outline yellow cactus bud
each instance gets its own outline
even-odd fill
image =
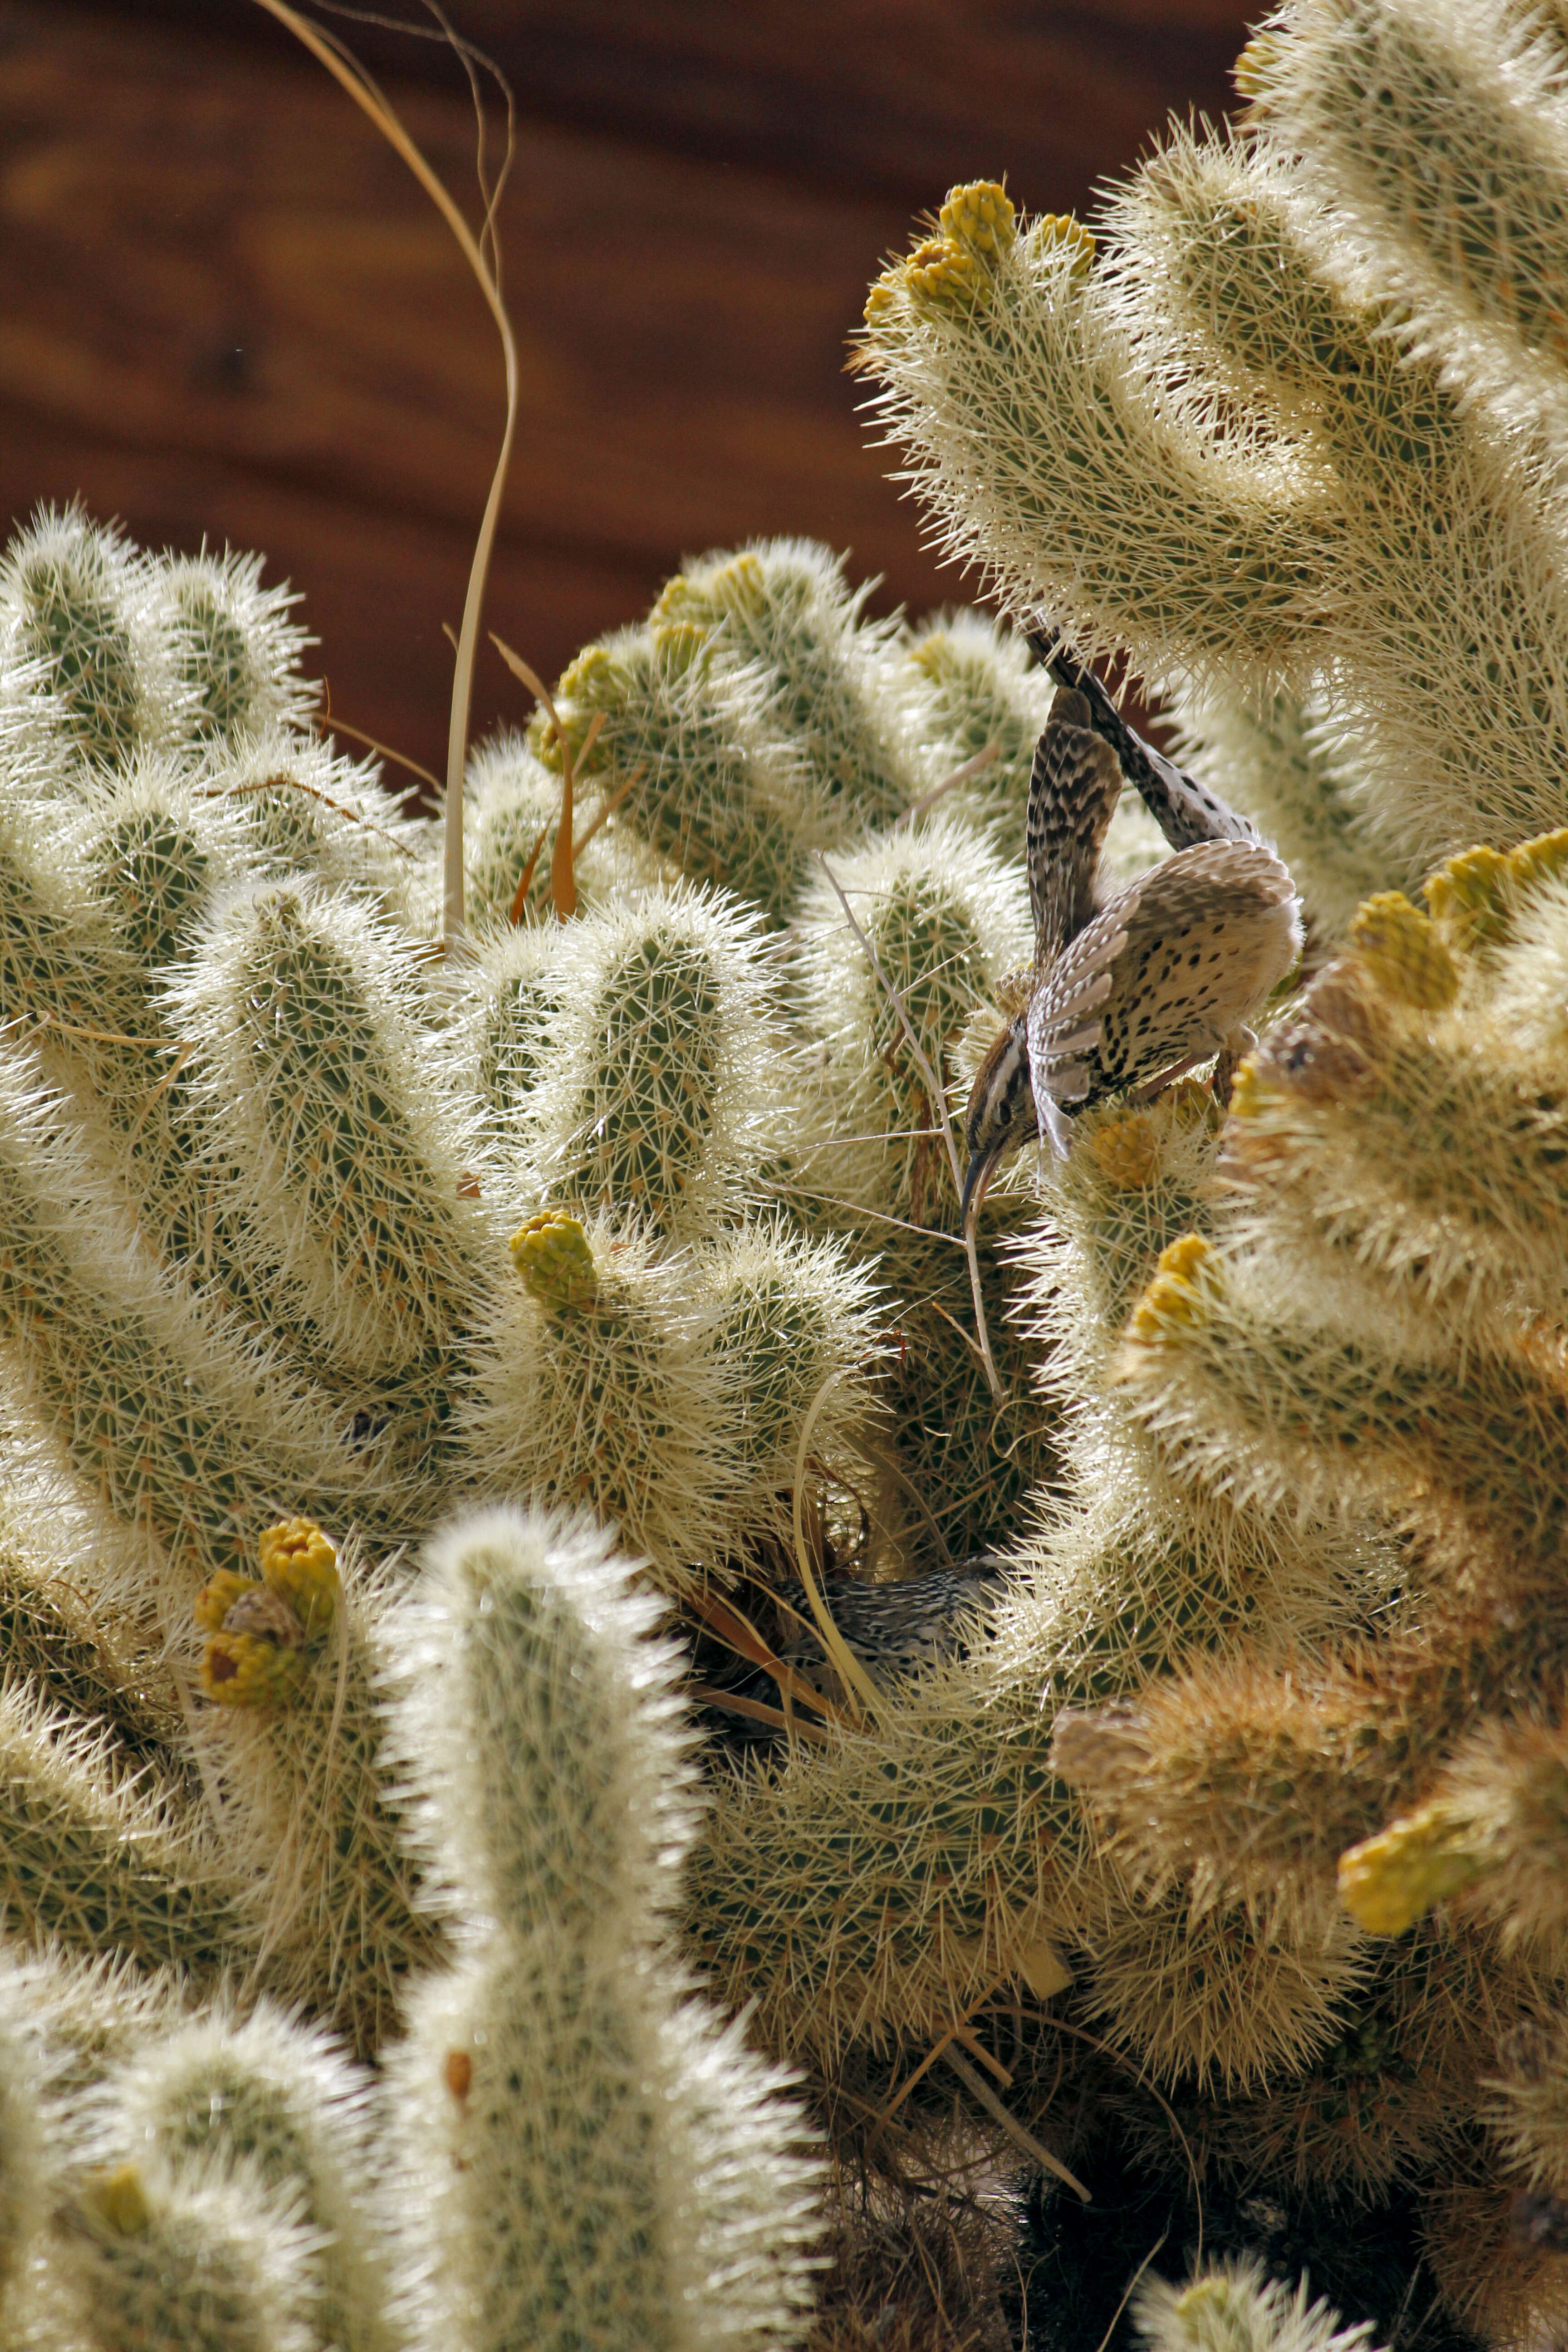
[[[1440,1010],[1452,1003],[1459,986],[1459,971],[1432,920],[1399,891],[1376,893],[1359,907],[1352,923],[1352,936],[1362,962],[1384,994],[1418,1009]]]
[[[1499,944],[1508,939],[1515,908],[1543,883],[1568,874],[1568,828],[1527,840],[1507,855],[1486,847],[1475,847],[1451,859],[1426,881],[1423,889],[1433,919],[1451,946],[1463,953]]]
[[[874,280],[868,289],[863,314],[867,326],[873,326],[898,306],[899,294],[904,283],[904,264],[899,263]]]
[[[1160,1254],[1155,1273],[1131,1314],[1131,1326],[1133,1336],[1143,1342],[1155,1343],[1173,1325],[1195,1325],[1205,1319],[1205,1308],[1202,1293],[1205,1276],[1217,1255],[1211,1244],[1197,1234],[1187,1234],[1168,1244]]]
[[[1543,883],[1568,874],[1568,827],[1523,842],[1509,854],[1508,862],[1512,885],[1516,893],[1522,896]]]
[[[1249,37],[1232,67],[1232,82],[1241,99],[1256,105],[1266,100],[1269,83],[1278,69],[1281,54],[1281,45],[1276,37],[1259,33]]]
[[[978,267],[973,254],[948,239],[931,239],[918,247],[905,266],[905,280],[911,296],[935,307],[952,309],[966,306],[973,298],[979,283]]]
[[[1144,1188],[1155,1171],[1159,1159],[1153,1121],[1145,1111],[1132,1110],[1113,1117],[1093,1131],[1089,1140],[1094,1163],[1110,1189],[1126,1192]]]
[[[706,654],[712,641],[714,632],[711,625],[706,625],[690,618],[656,623],[652,630],[653,642],[668,667],[672,672],[684,673]]]
[[[607,651],[602,646],[592,644],[578,654],[562,674],[556,690],[555,700],[584,700],[591,705],[599,701],[614,677],[614,665]]]
[[[1044,254],[1059,246],[1068,247],[1069,272],[1076,279],[1086,276],[1092,266],[1096,247],[1094,236],[1071,215],[1061,215],[1047,214],[1037,217],[1029,230],[1029,242],[1037,252]]]
[[[1391,1823],[1384,1832],[1348,1849],[1339,1859],[1338,1882],[1341,1900],[1360,1926],[1369,1933],[1390,1937],[1401,1935],[1436,1904],[1465,1889],[1481,1874],[1481,1863],[1464,1844],[1465,1826],[1451,1806],[1435,1800]]]
[[[563,1211],[552,1210],[531,1216],[511,1238],[509,1247],[514,1264],[530,1292],[541,1305],[556,1313],[592,1307],[597,1293],[597,1273],[584,1227],[578,1220]]]
[[[258,1711],[288,1706],[302,1685],[308,1671],[308,1660],[302,1648],[284,1646],[262,1633],[222,1629],[207,1642],[199,1672],[203,1694],[214,1704]]]
[[[1257,1057],[1249,1055],[1240,1064],[1233,1081],[1228,1108],[1232,1118],[1254,1118],[1280,1101],[1282,1093],[1261,1073]]]
[[[762,562],[756,553],[747,551],[737,555],[715,571],[710,581],[709,593],[715,606],[722,610],[738,611],[756,614],[766,611],[768,604],[768,584]]]
[[[131,2237],[143,2234],[150,2226],[151,2211],[138,2167],[128,2161],[87,2184],[86,2200],[98,2216],[118,2235]]]
[[[261,1536],[258,1550],[263,1578],[270,1591],[289,1604],[306,1639],[315,1639],[326,1632],[332,1622],[341,1590],[335,1549],[321,1528],[301,1517],[275,1526]],[[224,1622],[232,1629],[236,1622],[230,1617]]]
[[[938,223],[947,241],[984,257],[1005,251],[1015,241],[1016,209],[1001,184],[983,182],[953,187],[941,209]]]
[[[234,1570],[218,1570],[198,1591],[195,1598],[194,1610],[197,1623],[206,1632],[216,1632],[223,1627],[229,1610],[244,1596],[263,1591],[264,1587],[254,1580]]]

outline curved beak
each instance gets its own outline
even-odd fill
[[[1008,1146],[1001,1142],[984,1152],[976,1152],[970,1160],[963,1183],[960,1205],[960,1231],[966,1234],[973,1215],[977,1214],[992,1176]]]

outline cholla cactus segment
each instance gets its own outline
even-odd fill
[[[598,790],[626,794],[622,805],[628,823],[688,875],[756,901],[776,923],[787,918],[805,852],[817,834],[805,764],[768,722],[768,683],[758,670],[741,665],[717,666],[709,632],[693,624],[667,624],[657,628],[623,631],[584,650],[563,675],[553,699],[569,744],[578,753],[595,716],[605,715],[584,772]],[[530,724],[528,740],[546,764],[559,768],[561,754],[552,724],[542,710]]]
[[[324,1397],[286,1381],[219,1309],[202,1307],[174,1288],[146,1251],[124,1211],[81,1154],[28,1056],[11,1053],[0,1069],[0,1324],[16,1350],[31,1400],[65,1454],[101,1498],[111,1517],[142,1528],[153,1549],[153,1582],[180,1606],[198,1579],[250,1556],[258,1508],[310,1502],[324,1518],[339,1517],[333,1506],[364,1491],[364,1470],[333,1431],[334,1412]]]
[[[939,781],[994,747],[992,761],[952,796],[948,804],[999,828],[999,842],[1010,857],[1022,860],[1029,778],[1037,743],[1047,721],[1055,689],[1047,673],[1035,666],[1023,635],[974,613],[962,610],[939,614],[913,629],[904,646],[905,668],[894,673],[897,684],[909,683],[909,723],[923,761]]]
[[[1549,2338],[1568,2324],[1568,2263],[1563,2260],[1563,2206],[1553,2199],[1521,2193],[1514,2180],[1500,2177],[1489,2149],[1473,2151],[1422,2199],[1422,2252],[1447,2311],[1474,2338],[1489,2345],[1520,2346]]]
[[[146,1967],[184,1968],[195,1983],[209,1982],[252,1946],[253,1927],[240,1884],[173,1792],[144,1791],[115,1769],[108,1744],[93,1727],[63,1719],[25,1682],[13,1680],[0,1693],[0,1802],[5,1817],[0,1850],[0,1903],[8,1932],[19,1941],[37,1945],[55,1939],[83,1957],[125,1954]]]
[[[870,1277],[849,1265],[842,1244],[828,1240],[814,1244],[777,1222],[747,1228],[721,1244],[709,1275],[717,1318],[714,1342],[725,1381],[736,1401],[739,1449],[756,1496],[793,1485],[799,1437],[809,1412],[826,1388],[828,1394],[813,1423],[813,1446],[826,1456],[837,1453],[866,1414],[868,1372],[876,1355],[886,1349],[885,1308],[879,1308]]]
[[[153,569],[115,531],[94,523],[74,506],[63,512],[45,508],[8,551],[0,572],[0,652],[10,694],[19,697],[44,736],[66,753],[65,777],[75,781],[88,761],[112,764],[124,761],[141,745],[180,730],[188,698],[180,687],[157,627],[159,596]]]
[[[1290,2078],[1332,2042],[1338,2015],[1365,1973],[1362,1939],[1350,1922],[1321,1915],[1289,1933],[1263,1929],[1242,1906],[1192,1908],[1183,1888],[1137,1901],[1113,1871],[1085,1889],[1082,1936],[1089,2009],[1112,2043],[1134,2053],[1156,2081],[1247,2090],[1277,2075]]]
[[[475,1374],[475,1396],[463,1413],[463,1440],[479,1492],[502,1496],[532,1493],[542,1502],[584,1506],[619,1531],[627,1549],[647,1554],[655,1581],[673,1595],[699,1589],[722,1552],[737,1477],[729,1425],[731,1410],[712,1347],[713,1308],[694,1292],[690,1267],[681,1255],[662,1262],[602,1220],[584,1230],[581,1247],[565,1223],[535,1229],[542,1239],[523,1246],[524,1264],[544,1287],[539,1298],[521,1282],[494,1307]],[[584,1247],[595,1273],[592,1297],[577,1273]]]
[[[309,639],[289,616],[297,597],[285,587],[263,589],[260,557],[226,550],[222,557],[207,555],[167,561],[161,569],[160,585],[172,611],[175,673],[188,700],[187,724],[197,741],[233,744],[278,726],[296,726],[307,719],[316,691],[300,676],[299,664]]]
[[[374,764],[336,755],[323,740],[281,724],[211,753],[210,788],[247,819],[255,852],[275,869],[355,888],[378,905],[414,914],[419,907],[424,828],[404,816],[397,799],[382,787]]]
[[[470,806],[465,828],[469,919],[476,929],[545,920],[552,911],[551,849],[562,814],[562,778],[516,734],[501,734],[478,748],[469,760],[467,785]],[[618,890],[649,887],[669,877],[667,866],[634,828],[631,794],[621,809],[612,811],[573,862],[580,904],[596,905]],[[574,807],[574,838],[583,840],[597,814],[594,796]],[[531,860],[532,873],[521,911],[518,893]],[[605,797],[613,799],[616,788],[605,781]]]
[[[784,540],[756,542],[737,552],[713,552],[691,563],[667,584],[654,609],[654,626],[692,625],[711,634],[712,659],[720,669],[733,661],[755,669],[767,685],[769,729],[795,747],[809,777],[810,803],[819,838],[840,834],[858,824],[883,824],[901,814],[921,791],[922,777],[900,736],[897,701],[885,691],[893,626],[868,625],[860,616],[867,591],[852,592],[843,577],[843,562],[812,541]]]
[[[1446,341],[1468,367],[1504,374],[1528,354],[1545,371],[1568,360],[1568,282],[1562,259],[1568,214],[1568,143],[1561,112],[1562,26],[1550,13],[1447,0],[1432,6],[1394,0],[1308,0],[1281,13],[1268,79],[1269,116],[1282,141],[1307,148],[1332,178],[1342,211],[1389,281],[1413,304],[1421,329]]]
[[[1348,1493],[1404,1514],[1437,1541],[1457,1541],[1459,1528],[1493,1550],[1522,1550],[1539,1561],[1559,1544],[1568,1486],[1557,1485],[1568,1439],[1554,1349],[1479,1344],[1461,1371],[1427,1332],[1352,1331],[1299,1297],[1282,1312],[1289,1272],[1277,1262],[1250,1263],[1245,1275],[1211,1250],[1195,1281],[1193,1268],[1173,1266],[1154,1282],[1138,1307],[1120,1368],[1143,1422],[1186,1475],[1202,1477],[1222,1468],[1237,1491],[1277,1500],[1292,1490],[1327,1508]]]
[[[819,873],[804,894],[796,927],[796,984],[804,1024],[820,1048],[826,1133],[809,1140],[805,1180],[824,1191],[927,1224],[947,1223],[952,1176],[941,1133],[941,1105],[933,1103],[889,988],[897,992],[931,1070],[946,1084],[950,1055],[973,1012],[1026,954],[1027,917],[1022,881],[956,816],[939,816],[830,861],[833,879]],[[847,919],[835,879],[870,951]]]
[[[116,2166],[84,2187],[62,2218],[60,2261],[79,2302],[87,2339],[98,2352],[312,2352],[310,2258],[315,2239],[300,2219],[300,2197],[279,2195],[258,2168],[190,2164],[175,2168],[143,2158]]]
[[[1495,2070],[1488,2084],[1486,2121],[1507,2158],[1523,2169],[1532,2188],[1560,2195],[1568,2188],[1568,2042],[1561,2011],[1551,2015],[1524,2021],[1504,2035],[1498,2045]]]
[[[1548,1025],[1557,1021],[1547,968],[1523,951],[1510,961],[1507,983],[1515,1000],[1487,1008],[1473,998],[1435,1014],[1409,1003],[1410,995],[1442,995],[1453,982],[1454,967],[1441,940],[1415,913],[1374,900],[1358,930],[1356,956],[1321,973],[1299,1008],[1238,1076],[1223,1171],[1247,1205],[1241,1221],[1265,1237],[1290,1219],[1290,1252],[1302,1271],[1313,1261],[1332,1282],[1360,1281],[1367,1313],[1375,1297],[1397,1311],[1438,1309],[1453,1328],[1500,1328],[1521,1312],[1552,1312],[1560,1293],[1564,1228],[1558,1137],[1563,1115],[1558,1071],[1531,1048],[1531,1005]]]
[[[324,2033],[303,2027],[264,2000],[243,2020],[224,2006],[151,2037],[112,2072],[93,2099],[91,2140],[86,2153],[112,2182],[129,2150],[158,2170],[179,2171],[195,2163],[215,2180],[231,2170],[242,2189],[259,2183],[273,2200],[297,2203],[299,2223],[316,2242],[301,2258],[308,2284],[311,2341],[341,2352],[395,2352],[405,2340],[390,2315],[390,2256],[372,2187],[371,2082]]]
[[[1428,860],[1475,837],[1511,837],[1557,821],[1562,796],[1532,766],[1557,756],[1568,711],[1555,646],[1563,597],[1561,531],[1541,460],[1446,376],[1437,354],[1405,350],[1392,306],[1347,289],[1342,257],[1325,248],[1321,205],[1293,163],[1258,146],[1174,138],[1133,186],[1121,213],[1133,261],[1125,299],[1133,315],[1174,298],[1180,326],[1197,339],[1196,365],[1272,410],[1296,465],[1333,481],[1334,520],[1325,525],[1336,591],[1317,645],[1320,666],[1337,668],[1342,718],[1364,770],[1376,831],[1397,851]],[[1515,715],[1509,743],[1479,740],[1452,712],[1486,706],[1500,689]],[[1417,585],[1436,576],[1446,583],[1441,599]],[[1447,680],[1436,707],[1427,680]]]
[[[685,1732],[673,1705],[674,1653],[647,1638],[657,1612],[599,1529],[582,1517],[506,1511],[464,1521],[438,1544],[402,1620],[402,1742],[428,1791],[427,1843],[489,1918],[457,1972],[427,1981],[413,2001],[408,2042],[393,2055],[400,2200],[431,2216],[422,2264],[409,2266],[420,2346],[458,2342],[466,2352],[600,2341],[673,2347],[795,2344],[807,2292],[812,2178],[796,2113],[777,2096],[781,2082],[691,1998],[661,1949],[691,1820]]]
[[[230,1171],[231,1210],[258,1237],[319,1330],[321,1352],[355,1370],[397,1370],[448,1341],[468,1307],[481,1225],[464,1195],[469,1141],[466,1119],[445,1084],[405,945],[348,892],[286,882],[243,891],[221,909],[170,993],[171,1018],[194,1047],[197,1087]]]
[[[788,1066],[773,1002],[773,974],[763,948],[757,918],[727,898],[682,884],[586,915],[563,940],[551,964],[555,1005],[530,1111],[533,1138],[530,1157],[543,1185],[564,1204],[640,1222],[663,1241],[705,1238],[734,1220],[783,1113],[780,1079]]]
[[[1047,217],[985,256],[946,238],[887,272],[872,291],[860,361],[885,386],[877,404],[953,556],[981,564],[1008,606],[1029,614],[1044,606],[1086,654],[1125,645],[1141,666],[1163,674],[1201,656],[1220,670],[1251,680],[1295,669],[1317,615],[1325,583],[1324,513],[1310,486],[1268,476],[1251,449],[1220,446],[1198,394],[1187,399],[1162,382],[1161,355],[1142,350],[1121,328],[1086,232]]]
[[[674,1866],[693,1833],[688,1738],[672,1700],[676,1653],[650,1637],[662,1612],[652,1597],[635,1589],[610,1537],[584,1513],[499,1509],[466,1518],[432,1545],[423,1580],[398,1616],[399,1738],[425,1789],[424,1838],[434,1864],[475,1903],[530,1934],[545,1929],[574,1941],[591,1925],[596,1947],[610,1939],[626,1957],[647,1943],[670,1898]]]
[[[427,1903],[409,1843],[410,1799],[389,1759],[384,1681],[392,1664],[385,1625],[392,1596],[384,1580],[344,1559],[342,1592],[326,1638],[291,1648],[261,1636],[215,1635],[212,1642],[252,1642],[271,1654],[257,1666],[251,1651],[239,1663],[258,1678],[249,1700],[203,1709],[195,1727],[200,1756],[226,1790],[225,1848],[244,1877],[260,1926],[257,1980],[265,1990],[335,2028],[356,2053],[371,2057],[392,2030],[409,1976],[445,1956],[446,1931]]]
[[[458,1971],[420,1989],[406,2044],[394,2055],[399,2207],[427,2216],[424,2256],[407,2292],[417,2352],[506,2352],[521,2343],[559,2352],[589,2341],[696,2352],[799,2346],[811,2297],[815,2174],[796,2108],[779,2095],[784,2082],[656,1962],[494,1932]]]
[[[561,1007],[561,992],[553,975],[554,956],[563,935],[559,926],[536,923],[493,930],[480,941],[459,1019],[467,1051],[467,1072],[480,1109],[482,1148],[508,1168],[528,1135],[527,1105],[544,1062],[552,1017]]]
[[[5,2060],[0,2071],[0,2322],[5,2318],[12,2294],[45,2226],[52,2199],[58,2194],[58,2150],[48,2144],[46,2101],[62,2065],[58,2053],[50,2050],[36,2001],[38,1988],[26,1970],[10,1962],[0,1966],[0,2045]]]
[[[1309,2302],[1309,2284],[1304,2276],[1294,2290],[1267,2276],[1260,2263],[1239,2261],[1204,2272],[1184,2287],[1153,2278],[1141,2287],[1131,2307],[1137,2333],[1152,2352],[1363,2352],[1372,2335],[1370,2322],[1345,2327],[1325,2300]]]

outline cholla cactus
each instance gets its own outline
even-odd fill
[[[1173,133],[1090,234],[977,184],[873,290],[864,350],[936,518],[1016,608],[1169,690],[1194,792],[1243,806],[1300,870],[1311,975],[1221,1102],[1193,1084],[1086,1108],[1060,1165],[993,1192],[978,1251],[990,1362],[963,1281],[944,1118],[1017,996],[1031,910],[1018,851],[1048,685],[1001,625],[874,623],[832,557],[777,542],[690,561],[645,622],[584,652],[528,732],[475,758],[467,944],[437,951],[431,835],[312,734],[288,605],[242,561],[158,562],[71,514],[36,526],[0,578],[0,1329],[5,1341],[5,1935],[100,1961],[20,2059],[19,2341],[245,2345],[789,2342],[805,2304],[805,2179],[767,2066],[696,2000],[670,1949],[679,1930],[754,2039],[798,2063],[850,2172],[968,2181],[1027,2150],[1064,2200],[1092,2187],[1105,2116],[1154,2176],[1194,2168],[1357,2217],[1392,2200],[1456,2320],[1511,2346],[1559,2325],[1568,2222],[1553,2023],[1562,1987],[1564,1096],[1568,908],[1555,217],[1561,31],[1489,0],[1291,0],[1247,65],[1253,115],[1225,137]],[[1143,2305],[1151,2339],[1276,2352],[1343,2343],[1332,2318],[1236,2267]],[[695,1822],[661,1657],[626,1579],[672,1605],[703,1706],[767,1747],[711,1740],[711,1809]],[[831,1638],[847,1573],[896,1622],[900,1579],[931,1568],[975,1610],[926,1645]],[[331,2122],[356,2078],[321,2057],[327,2031],[380,2069],[374,2151]],[[377,2302],[380,2180],[407,2217],[395,2307]],[[1127,790],[1106,857],[1118,879],[1158,854]],[[232,2069],[223,2131],[181,2137],[208,2066]],[[1101,697],[1092,756],[1158,797]]]
[[[401,1627],[409,1688],[402,1737],[430,1786],[432,1860],[474,1916],[469,1951],[453,1974],[425,1985],[395,2064],[399,2203],[429,2218],[409,2287],[416,2343],[489,2352],[527,2345],[784,2346],[799,2340],[799,2315],[809,2295],[812,2168],[780,2081],[692,1998],[665,1948],[681,1852],[690,1837],[689,1782],[671,1690],[674,1653],[646,1639],[654,1613],[591,1521],[498,1513],[466,1523],[441,1543]]]

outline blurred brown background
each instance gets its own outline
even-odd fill
[[[953,180],[1002,175],[1027,210],[1082,207],[1095,181],[1126,168],[1171,109],[1223,111],[1246,13],[1228,0],[450,0],[459,27],[503,65],[518,98],[518,152],[503,219],[507,289],[521,350],[522,415],[487,618],[548,677],[589,636],[637,615],[683,553],[765,532],[805,532],[853,551],[853,574],[883,573],[882,603],[928,606],[963,593],[921,549],[917,516],[885,478],[842,362],[870,276]],[[502,414],[494,328],[450,238],[412,179],[334,84],[251,0],[0,1],[0,507],[6,521],[75,493],[147,544],[255,546],[300,587],[336,712],[435,769],[442,764],[450,656],[440,625],[456,623]],[[466,203],[473,189],[473,119],[463,78],[440,47],[331,19],[380,75],[426,153]],[[528,703],[487,648],[476,698],[477,730]]]

